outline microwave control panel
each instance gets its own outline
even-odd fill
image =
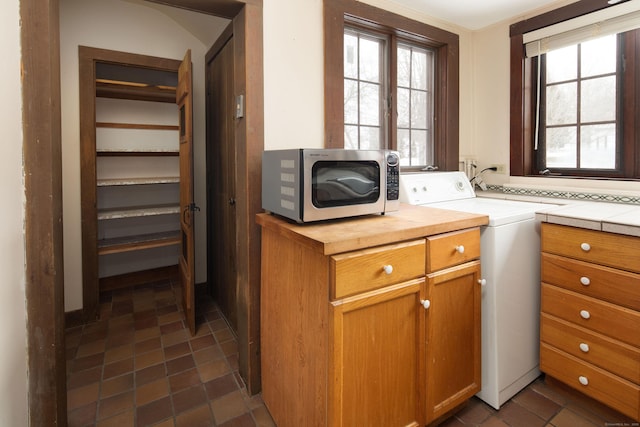
[[[399,200],[399,177],[400,175],[399,158],[398,154],[395,152],[388,152],[386,156],[386,167],[387,171],[386,175],[387,199],[389,201]]]

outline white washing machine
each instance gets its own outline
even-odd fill
[[[489,215],[489,225],[481,227],[481,260],[482,276],[487,282],[482,291],[482,387],[477,396],[496,409],[539,376],[540,245],[539,222],[535,218],[535,212],[554,205],[498,199],[478,198],[465,174],[461,172],[428,172],[400,175],[400,200],[405,203]]]

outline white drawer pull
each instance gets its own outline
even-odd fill
[[[388,275],[392,274],[393,270],[393,266],[391,265],[385,265],[383,268],[384,272]]]
[[[585,343],[580,343],[579,346],[580,350],[585,353],[588,353],[589,351],[589,345]]]
[[[590,251],[591,247],[590,244],[586,243],[582,243],[580,246],[582,250],[586,252]]]
[[[456,246],[455,248],[458,253],[463,254],[465,250],[465,247],[462,245],[458,245],[460,246]]]
[[[579,381],[583,386],[587,386],[589,382],[587,377],[583,376],[579,376]]]
[[[580,278],[580,280],[581,284],[585,286],[589,286],[590,284],[590,279],[588,277],[584,276]]]
[[[581,310],[580,312],[580,316],[584,319],[588,319],[590,318],[590,314],[589,311],[585,310]]]
[[[479,279],[478,282],[481,286],[485,286],[487,282],[486,279]]]
[[[428,309],[430,306],[430,300],[426,299],[428,300],[420,300],[421,305],[425,308],[423,309]]]

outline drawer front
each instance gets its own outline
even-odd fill
[[[540,370],[565,383],[579,391],[609,406],[634,419],[640,419],[640,386],[625,380],[558,350],[543,343],[540,352]]]
[[[414,241],[351,252],[332,256],[330,262],[331,298],[336,299],[417,278],[425,275],[425,239],[420,239]]]
[[[433,272],[464,263],[468,261],[476,259],[480,257],[480,232],[479,228],[472,229],[454,232],[433,236],[427,237],[427,272]]]
[[[542,314],[540,330],[541,340],[548,344],[587,362],[635,383],[640,385],[640,349],[606,337],[546,314]]]
[[[640,312],[639,312],[581,295],[567,290],[544,283],[542,285],[541,312],[547,313],[604,335],[624,342],[640,348]]]
[[[541,240],[542,251],[565,256],[585,261],[640,273],[640,265],[637,261],[640,254],[640,238],[629,236],[553,224],[542,223]]]
[[[636,274],[555,255],[543,253],[541,260],[541,271],[542,281],[559,286],[586,295],[640,311],[640,274]]]

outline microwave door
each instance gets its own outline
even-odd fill
[[[357,172],[337,169],[324,169],[318,173],[316,177],[315,190],[316,190],[314,203],[319,207],[337,206],[358,203],[364,203],[377,200],[379,195],[380,189],[376,182]]]

